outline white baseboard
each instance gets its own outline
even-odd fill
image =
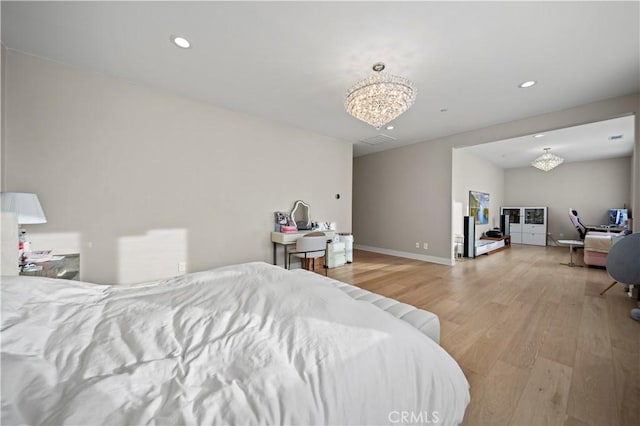
[[[355,249],[383,254],[428,262],[450,266],[453,266],[455,263],[453,259],[450,259],[432,256],[416,254],[415,253],[392,250],[387,249],[368,246],[358,244],[354,244]]]

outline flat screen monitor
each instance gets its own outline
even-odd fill
[[[614,225],[619,227],[623,226],[628,219],[628,213],[627,209],[609,209],[609,225]]]

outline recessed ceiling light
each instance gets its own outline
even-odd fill
[[[533,80],[528,81],[524,82],[519,85],[520,88],[528,88],[534,86],[537,82]]]
[[[394,126],[393,125],[390,125],[386,126],[386,129],[389,130],[393,130],[394,128]]]
[[[171,36],[171,41],[176,45],[181,48],[185,49],[190,48],[190,43],[186,38],[179,36]]]
[[[532,137],[536,138],[541,138],[545,136],[544,134],[537,134]]]

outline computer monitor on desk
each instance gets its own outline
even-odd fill
[[[612,227],[621,228],[627,224],[628,218],[628,210],[623,208],[618,209],[609,209],[609,221],[608,225]]]
[[[620,232],[625,231],[630,228],[628,218],[628,210],[623,208],[615,209],[609,209],[608,214],[608,223],[601,225],[587,225],[587,231],[606,232]]]

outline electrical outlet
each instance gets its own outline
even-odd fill
[[[560,238],[564,237],[564,235],[565,234],[561,233],[559,235]]]
[[[420,248],[420,243],[418,242],[415,243],[416,248]]]
[[[183,273],[186,272],[186,262],[183,261],[178,263],[178,271],[179,273]]]
[[[424,250],[428,250],[428,243],[424,243],[423,246]]]

